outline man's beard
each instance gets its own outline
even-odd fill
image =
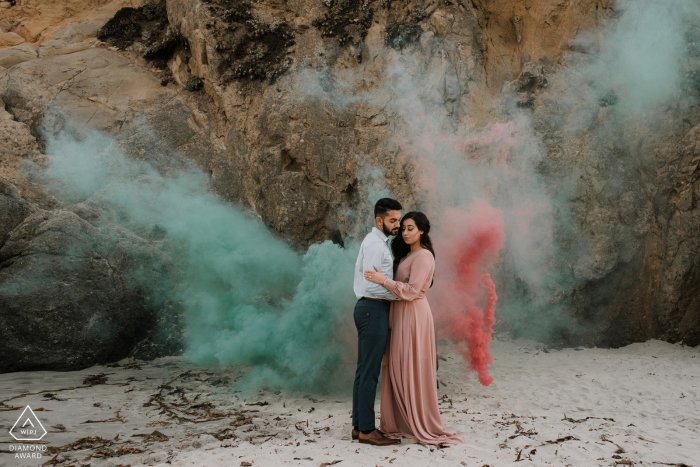
[[[391,232],[393,231],[387,228],[386,224],[383,224],[382,227],[383,232],[387,237],[395,235],[398,233],[398,229],[396,229],[396,232]]]

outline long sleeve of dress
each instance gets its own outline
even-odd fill
[[[408,282],[403,282],[387,279],[384,286],[393,294],[402,300],[411,301],[417,297],[428,278],[433,271],[434,265],[434,259],[431,253],[427,250],[424,252],[413,253],[418,255],[411,266]]]

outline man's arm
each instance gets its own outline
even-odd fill
[[[363,270],[374,270],[374,266],[377,266],[385,277],[393,277],[393,263],[390,256],[386,254],[385,246],[378,242],[372,242],[365,247],[363,259]],[[367,292],[372,294],[375,298],[379,298],[389,300],[397,300],[399,299],[380,284],[376,284],[363,279],[363,283]]]

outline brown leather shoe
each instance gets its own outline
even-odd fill
[[[358,440],[360,431],[353,428],[351,434],[352,441],[353,440]],[[376,429],[381,435],[385,435],[386,434],[382,431],[378,429]]]
[[[359,443],[370,444],[376,446],[383,446],[400,444],[402,440],[389,438],[385,436],[375,429],[375,430],[368,434],[366,434],[359,432],[358,437]]]

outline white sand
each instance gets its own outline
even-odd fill
[[[444,424],[464,435],[466,444],[442,449],[404,440],[400,447],[373,447],[350,441],[350,395],[318,395],[259,393],[252,397],[233,393],[226,383],[232,373],[191,368],[179,358],[164,358],[143,365],[141,369],[99,366],[77,372],[31,372],[0,375],[0,400],[26,393],[51,392],[10,399],[4,405],[21,409],[30,404],[49,432],[41,442],[59,448],[91,435],[111,440],[111,444],[91,448],[85,445],[58,453],[54,465],[97,466],[137,465],[184,466],[295,465],[319,467],[338,460],[339,466],[424,466],[428,465],[475,466],[543,466],[686,465],[700,467],[700,349],[654,341],[618,349],[548,350],[533,341],[493,342],[493,385],[481,388],[473,372],[465,373],[463,361],[450,349],[444,349],[439,374]],[[8,432],[22,410],[1,410],[0,417],[5,430],[0,439],[0,449],[7,451],[16,444]],[[44,454],[42,460],[20,460],[6,453],[0,455],[0,466],[41,465],[57,454]],[[107,383],[81,388],[85,376],[106,373]],[[169,439],[140,436],[157,430]],[[168,416],[162,406],[181,416],[181,422]],[[197,423],[183,418],[206,420],[207,413],[214,420]],[[269,405],[248,405],[265,400]],[[230,414],[216,420],[218,412]],[[160,392],[160,403],[151,396]],[[190,368],[191,374],[177,377]]]

